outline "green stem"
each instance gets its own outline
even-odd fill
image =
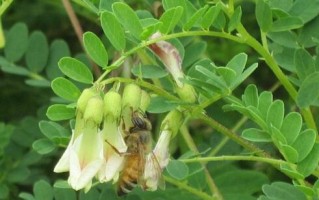
[[[207,155],[212,156],[216,155],[229,140],[229,137],[225,136],[213,150]],[[241,118],[235,125],[231,130],[232,132],[236,132],[247,120],[248,118],[245,116]]]
[[[269,158],[254,156],[219,156],[215,157],[199,157],[188,159],[180,159],[180,161],[187,163],[200,162],[204,162],[204,163],[212,161],[251,161],[255,161],[267,163],[271,164],[271,165],[279,167],[281,163],[282,164],[290,164],[283,160],[273,159],[274,158]]]
[[[223,198],[219,190],[211,176],[205,165],[206,164],[202,164],[202,167],[204,167],[204,170],[207,182],[212,193],[217,199],[222,200]],[[189,148],[194,152],[196,153],[200,153],[199,152],[193,139],[189,133],[187,127],[184,125],[182,125],[180,129],[180,131]]]
[[[240,34],[244,39],[246,44],[250,46],[264,58],[266,63],[270,68],[281,83],[288,93],[293,100],[296,101],[297,95],[298,94],[296,90],[292,84],[290,82],[287,77],[280,68],[274,59],[264,47],[253,37],[249,34],[243,26],[241,23],[237,28],[237,29]],[[308,127],[313,129],[317,131],[317,128],[311,112],[309,108],[301,108],[301,112]]]
[[[199,199],[208,200],[217,200],[217,198],[216,197],[212,197],[207,194],[203,192],[198,190],[198,189],[191,187],[185,183],[180,181],[178,181],[169,177],[165,176],[164,177],[165,181],[177,186],[178,187],[187,191],[199,197],[201,198]]]
[[[195,36],[205,36],[218,37],[227,39],[241,43],[245,42],[244,41],[243,39],[236,36],[234,36],[230,34],[221,32],[205,31],[191,31],[187,32],[181,32],[168,35],[163,35],[163,36],[140,43],[140,44],[124,53],[119,59],[114,62],[111,66],[115,68],[119,66],[127,57],[141,49],[146,47],[154,43],[164,40],[168,40],[174,38],[182,37]],[[101,82],[107,74],[103,73],[96,82],[97,83]]]
[[[13,1],[14,0],[6,0],[2,1],[2,3],[0,7],[0,18],[2,16],[5,11],[6,11]]]
[[[179,101],[179,98],[171,94],[165,90],[150,83],[144,81],[140,79],[135,80],[133,79],[118,77],[113,77],[100,82],[101,85],[106,85],[115,82],[133,83],[134,83],[142,87],[146,88],[163,97],[169,100],[175,101]]]
[[[265,152],[261,149],[257,147],[253,144],[245,140],[236,134],[219,123],[213,119],[202,113],[198,113],[196,117],[200,119],[207,124],[215,129],[219,132],[225,135],[237,143],[242,146],[246,149],[255,154],[262,157],[272,157],[267,153]]]

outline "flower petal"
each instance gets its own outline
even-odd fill
[[[70,157],[70,150],[72,146],[74,141],[73,142],[74,138],[74,132],[72,132],[72,135],[68,145],[65,151],[60,159],[56,165],[54,169],[54,172],[58,173],[70,171],[69,170],[70,161],[69,163]]]

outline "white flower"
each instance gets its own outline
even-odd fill
[[[101,108],[103,108],[103,101],[98,97],[93,97],[89,99],[85,109],[84,115],[78,112],[75,127],[75,131],[72,132],[72,136],[70,141],[66,150],[57,164],[54,169],[55,172],[62,172],[69,171],[69,175],[68,182],[73,189],[78,190],[85,188],[85,192],[89,190],[92,184],[92,180],[102,166],[104,158],[103,153],[103,140],[100,133],[98,131],[98,127],[102,120]]]
[[[122,136],[121,132],[115,123],[108,123],[104,125],[104,127],[102,133],[104,141],[104,158],[103,163],[100,170],[98,174],[99,181],[101,182],[105,182],[109,181],[113,179],[113,181],[117,181],[119,176],[119,172],[121,171],[125,157],[120,154],[127,151],[127,147]]]
[[[146,186],[149,190],[156,190],[158,186],[163,187],[164,182],[163,182],[161,174],[163,170],[167,165],[169,161],[169,142],[171,137],[171,133],[168,129],[164,129],[161,133],[157,143],[154,149],[151,153],[147,155],[146,160],[144,174],[144,178]]]

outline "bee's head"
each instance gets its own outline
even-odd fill
[[[133,111],[132,118],[132,122],[134,126],[130,129],[137,130],[151,130],[152,128],[151,122],[149,120],[145,114],[139,111],[135,111],[134,113]]]

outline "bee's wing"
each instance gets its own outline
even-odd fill
[[[146,188],[150,190],[156,190],[158,186],[159,187],[162,189],[165,189],[165,183],[162,174],[162,169],[157,159],[156,155],[152,152],[146,156],[144,175],[144,177]]]

